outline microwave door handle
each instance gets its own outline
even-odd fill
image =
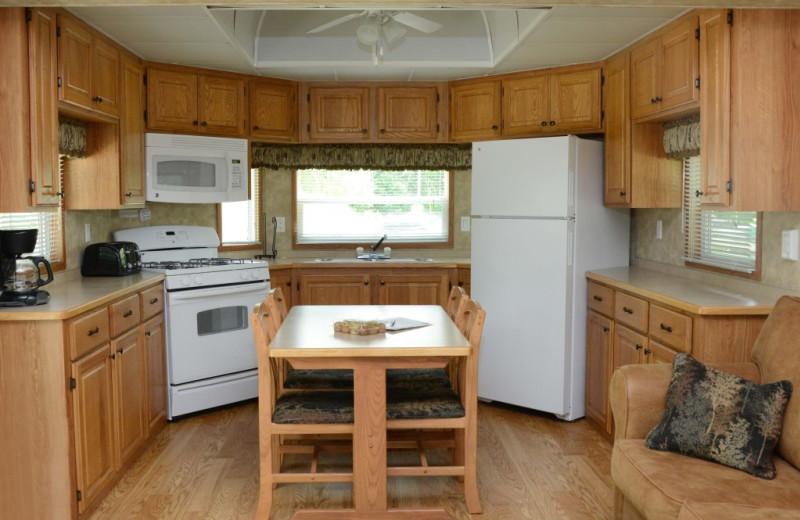
[[[185,301],[201,299],[211,296],[225,296],[234,294],[253,293],[262,293],[269,288],[269,283],[260,283],[256,284],[250,284],[242,286],[219,287],[208,289],[196,289],[169,293],[169,299],[172,301]]]

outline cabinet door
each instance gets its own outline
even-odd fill
[[[99,492],[110,482],[114,474],[114,458],[113,454],[114,438],[113,415],[112,364],[108,343],[72,366],[72,376],[75,381],[75,388],[72,393],[76,460],[77,486],[81,496],[78,506],[79,512],[85,511],[97,497]]]
[[[270,270],[270,283],[272,288],[280,287],[282,291],[287,307],[287,310],[291,308],[292,302],[292,289],[291,270],[275,270],[277,271]]]
[[[58,121],[57,106],[59,94],[57,84],[58,69],[57,58],[56,16],[52,10],[47,9],[31,8],[32,18],[28,25],[30,104],[31,129],[30,133],[31,155],[31,180],[36,184],[31,203],[35,206],[58,206],[60,196],[58,149]]]
[[[244,81],[239,79],[213,76],[200,75],[198,80],[199,124],[199,132],[204,133],[235,135],[244,135],[246,130],[244,112]]]
[[[727,184],[730,180],[731,99],[730,62],[731,27],[727,22],[727,10],[703,11],[700,15],[700,73],[702,80],[702,88],[700,93],[701,133],[701,176],[702,204],[727,206],[730,202],[730,194],[727,190]]]
[[[120,74],[120,67],[121,55],[118,47],[100,38],[93,38],[92,59],[92,108],[111,116],[118,116],[120,111],[121,103]]]
[[[501,104],[501,82],[493,79],[485,82],[464,84],[456,83],[450,86],[450,137],[452,141],[475,141],[485,139],[493,139],[500,136]]]
[[[159,314],[141,326],[144,344],[144,367],[145,379],[144,384],[145,392],[144,396],[145,402],[145,425],[148,436],[161,426],[166,418],[167,408],[166,391],[165,356],[165,335],[163,314]]]
[[[297,85],[293,83],[279,83],[268,81],[251,80],[249,104],[250,110],[250,137],[255,138],[263,138],[271,140],[286,141],[297,141]]]
[[[587,321],[586,398],[585,409],[587,417],[592,419],[602,426],[610,433],[610,421],[608,391],[613,360],[612,340],[614,336],[613,327],[613,321],[593,311],[589,311]]]
[[[458,268],[457,273],[457,285],[463,288],[467,295],[471,294],[471,268]]]
[[[319,275],[303,274],[298,276],[298,304],[303,305],[367,305],[371,303],[371,296],[370,275],[358,274],[323,274]]]
[[[437,87],[377,87],[377,122],[378,132],[376,136],[379,140],[407,140],[415,142],[424,141],[436,141],[439,135],[438,112],[438,103],[439,93]]]
[[[503,80],[502,85],[502,101],[503,123],[502,133],[507,136],[530,135],[546,132],[550,118],[550,89],[549,75],[544,74],[531,77]]]
[[[698,101],[699,92],[694,82],[698,76],[698,41],[696,37],[696,31],[698,27],[698,21],[696,17],[691,17],[666,33],[661,38],[662,65],[660,72],[660,91],[658,95],[661,99],[657,105],[661,111],[685,104]]]
[[[659,61],[658,54],[660,42],[657,38],[638,46],[631,51],[630,61],[631,75],[631,106],[632,118],[636,119],[654,113],[659,109],[656,100],[658,86],[657,81],[659,70]]]
[[[116,431],[115,470],[119,468],[128,461],[141,445],[145,436],[144,354],[144,350],[139,329],[135,328],[117,339],[111,342],[113,361],[115,433]]]
[[[644,362],[644,351],[647,346],[647,337],[631,330],[617,323],[615,326],[614,337],[614,368],[629,364],[638,364]]]
[[[441,272],[377,275],[377,305],[437,305],[446,306],[449,289],[449,274],[445,268]]]
[[[631,139],[629,55],[626,51],[616,55],[607,61],[604,68],[605,78],[603,97],[605,117],[605,148],[604,203],[625,205],[631,203]]]
[[[60,35],[58,39],[58,52],[59,72],[61,83],[59,90],[59,99],[87,108],[93,108],[91,74],[93,56],[92,49],[92,37],[90,32],[77,22],[68,17],[58,16],[58,24],[60,31]]]
[[[369,87],[310,87],[309,92],[309,139],[331,142],[338,141],[361,141],[369,139]]]
[[[147,128],[153,130],[172,130],[186,132],[196,132],[198,127],[197,100],[197,74],[171,71],[150,68],[147,72],[148,81],[147,88]]]
[[[144,135],[144,107],[145,99],[143,66],[139,60],[129,56],[124,56],[122,66],[122,105],[120,113],[120,204],[126,206],[144,205],[145,199]]]
[[[547,125],[550,131],[562,132],[597,130],[601,130],[601,114],[600,91],[601,73],[600,68],[587,70],[552,74],[550,78],[550,97],[551,101],[550,118]]]
[[[666,363],[671,364],[677,352],[655,341],[650,340],[648,345],[644,352],[647,363]]]

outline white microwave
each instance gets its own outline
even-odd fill
[[[145,137],[146,181],[146,200],[158,202],[185,203],[217,203],[247,200],[249,172],[248,163],[248,141],[243,139],[147,133]]]

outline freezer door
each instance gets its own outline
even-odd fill
[[[569,215],[572,202],[571,162],[574,162],[571,143],[577,138],[573,136],[510,140],[473,143],[472,192],[472,203],[471,210],[473,215],[565,217]]]
[[[487,314],[481,343],[478,393],[480,397],[562,415],[569,413],[565,389],[569,385],[567,368],[571,354],[567,349],[571,319],[568,309],[569,288],[572,266],[568,257],[572,254],[572,222],[567,220],[525,219],[497,219],[475,218],[472,222],[472,297],[481,303]]]

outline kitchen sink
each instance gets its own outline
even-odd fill
[[[391,263],[405,263],[434,262],[433,258],[418,257],[410,258],[382,258],[317,258],[313,260],[314,262],[337,263],[355,263],[368,262]]]

